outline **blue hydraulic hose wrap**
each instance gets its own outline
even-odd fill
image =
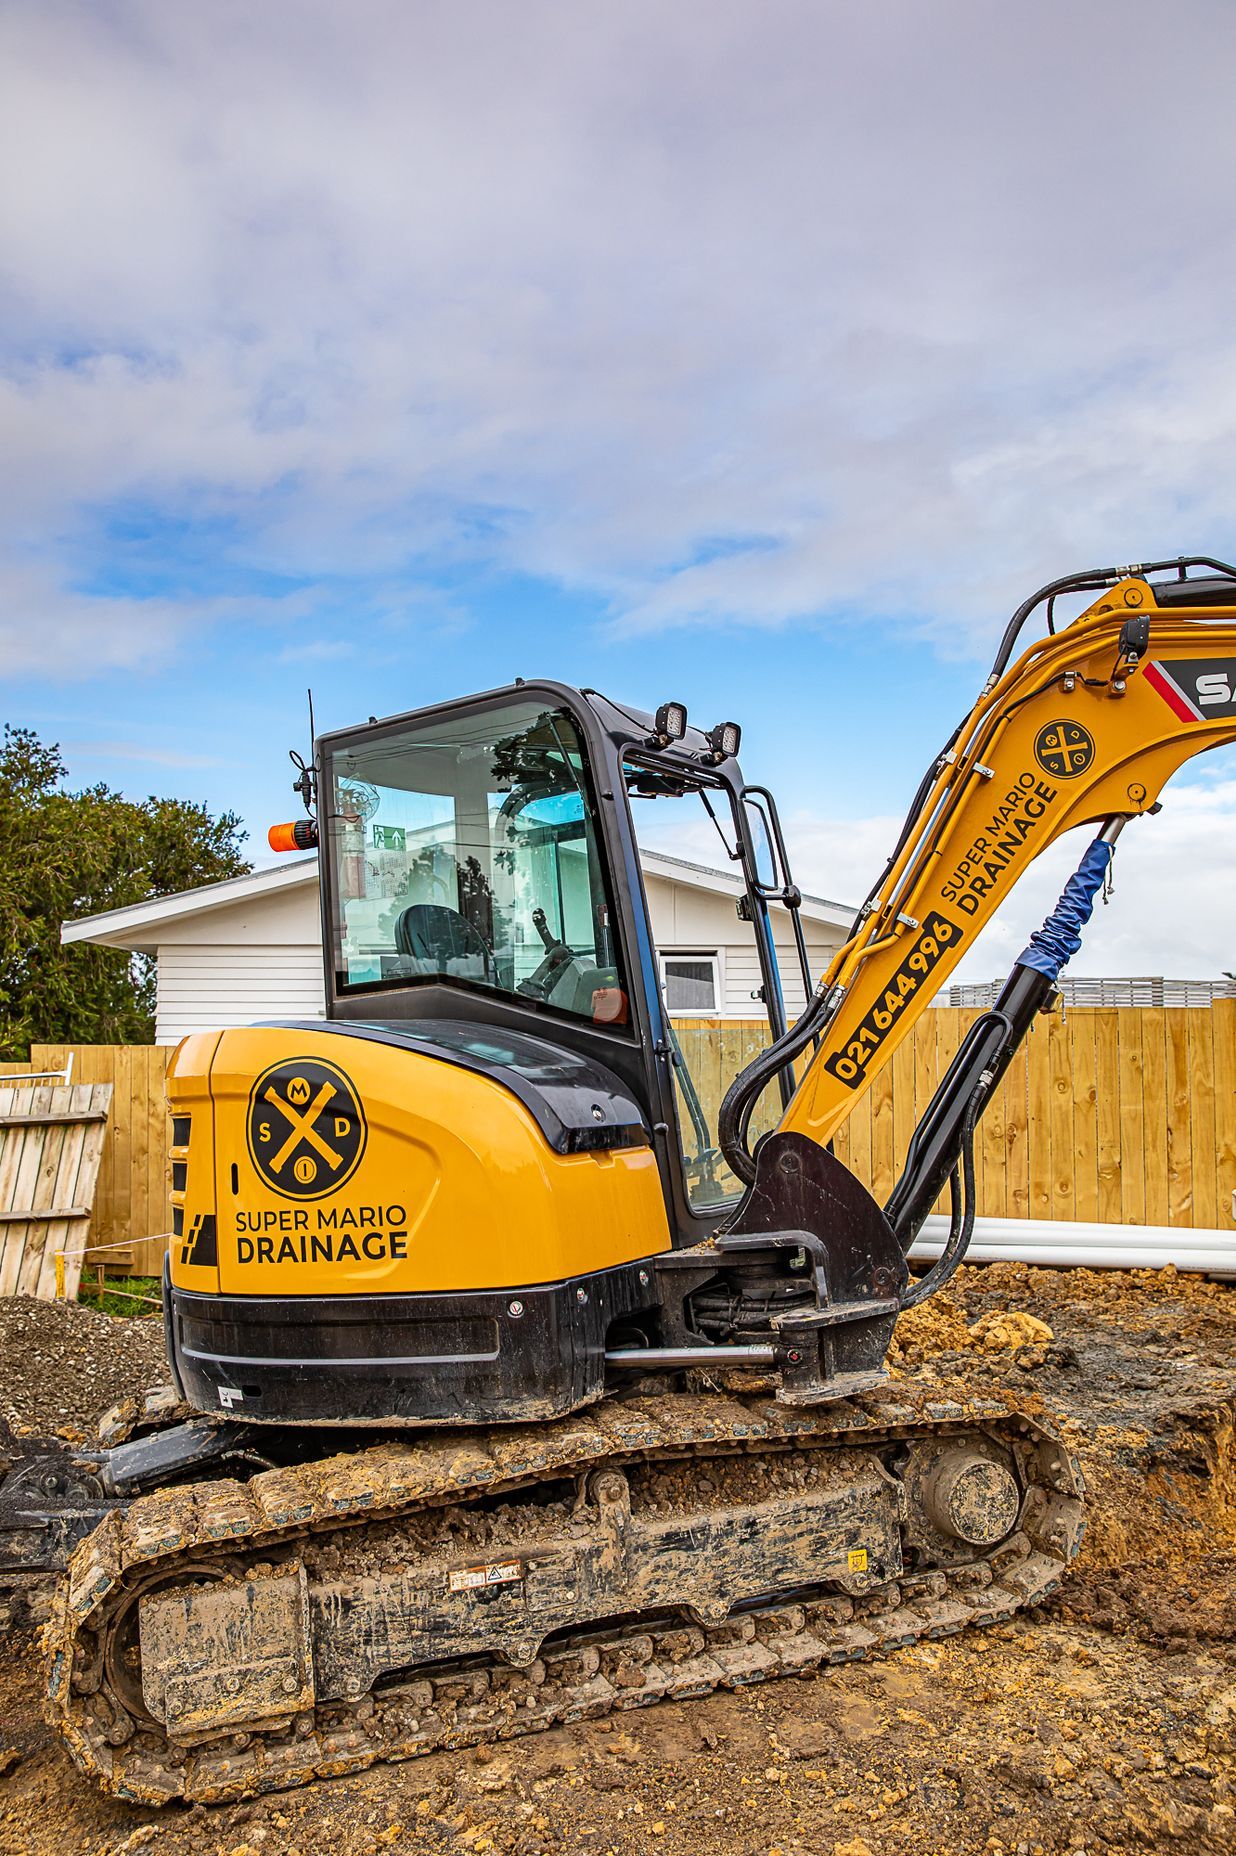
[[[1114,853],[1114,846],[1098,837],[1088,847],[1075,873],[1068,881],[1055,908],[1038,931],[1031,936],[1030,944],[1018,958],[1018,964],[1035,970],[1055,982],[1063,967],[1081,946],[1081,930],[1090,919],[1096,897],[1101,889]]]

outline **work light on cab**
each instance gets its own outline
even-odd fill
[[[741,729],[739,724],[730,721],[720,723],[707,732],[706,738],[709,742],[713,764],[718,764],[725,759],[737,757],[741,742]]]
[[[684,703],[671,701],[660,705],[655,713],[653,734],[649,745],[660,747],[666,747],[684,737],[687,726],[687,709]]]

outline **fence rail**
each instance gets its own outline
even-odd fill
[[[1219,999],[1236,999],[1236,981],[1175,979],[1158,976],[1114,978],[1084,976],[1060,980],[1060,992],[1066,1009],[1118,1007],[1207,1007]],[[1005,981],[997,980],[980,983],[957,983],[947,988],[937,999],[938,1006],[989,1008],[995,1004]]]
[[[110,1104],[111,1088],[105,1084],[48,1083],[37,1080],[0,1087],[0,1295],[25,1294],[48,1297],[67,1281],[70,1293],[75,1293],[81,1269],[81,1244],[90,1227],[98,1169]]]
[[[1231,1229],[1236,1181],[1236,999],[1217,998],[1210,1007],[1073,1008],[1039,1019],[980,1124],[976,1153],[980,1216]],[[90,1245],[126,1245],[98,1255],[110,1268],[157,1274],[171,1223],[168,1153],[171,1129],[163,1094],[168,1047],[37,1045],[28,1064],[0,1064],[0,1076],[63,1069],[71,1053],[75,1083],[112,1083],[113,1098],[96,1191]],[[977,1010],[941,1006],[927,1012],[836,1136],[835,1150],[882,1202],[899,1174],[911,1132]],[[762,1046],[767,1030],[759,1022],[683,1019],[677,1032],[712,1127],[726,1083]],[[770,1091],[761,1127],[770,1121],[775,1092]]]

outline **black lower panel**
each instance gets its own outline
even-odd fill
[[[606,1334],[615,1319],[655,1307],[655,1278],[651,1263],[635,1264],[550,1285],[473,1293],[293,1298],[205,1296],[166,1286],[174,1373],[189,1402],[202,1411],[221,1411],[253,1421],[355,1425],[392,1423],[465,1424],[544,1418],[565,1414],[601,1395]]]

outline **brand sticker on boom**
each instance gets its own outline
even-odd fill
[[[1083,773],[1093,761],[1095,749],[1093,738],[1084,726],[1072,720],[1058,720],[1047,724],[1037,734],[1034,745],[1035,757],[1041,767],[1055,778],[1070,779]]]
[[[283,1196],[305,1200],[319,1199],[337,1190],[352,1176],[363,1154],[368,1132],[360,1097],[353,1084],[337,1066],[316,1058],[296,1057],[271,1066],[256,1079],[250,1094],[246,1131],[249,1154],[262,1181]]]
[[[1147,682],[1163,699],[1178,719],[1187,723],[1236,715],[1236,660],[1208,658],[1149,662],[1143,671]]]
[[[850,1088],[859,1087],[872,1056],[890,1032],[907,1001],[916,994],[948,948],[957,942],[961,929],[940,915],[931,914],[910,951],[889,979],[884,991],[847,1039],[842,1050],[825,1059],[825,1069]]]
[[[1039,831],[1059,791],[1028,770],[1022,773],[989,815],[984,827],[940,887],[941,900],[970,917],[976,916],[989,899],[993,899],[1004,875],[1020,857],[1026,838]]]

